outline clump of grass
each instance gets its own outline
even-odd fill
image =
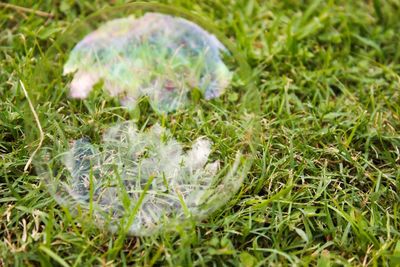
[[[239,193],[225,208],[197,226],[155,236],[138,238],[119,238],[99,229],[77,223],[72,216],[51,198],[42,180],[33,169],[23,172],[24,167],[39,139],[27,140],[34,123],[23,120],[30,112],[18,82],[23,71],[27,76],[44,51],[54,42],[54,38],[78,17],[83,17],[105,5],[103,1],[72,3],[67,1],[35,3],[25,8],[53,14],[45,16],[19,8],[8,7],[0,9],[0,179],[0,265],[55,265],[72,266],[101,264],[106,265],[235,265],[252,266],[275,265],[369,265],[392,266],[400,263],[399,215],[400,104],[400,64],[398,2],[390,0],[362,1],[311,1],[306,3],[290,1],[217,1],[211,2],[175,1],[168,3],[190,9],[209,18],[243,50],[255,73],[260,74],[261,132],[256,148],[257,158]],[[80,124],[97,124],[100,130],[114,116],[98,117],[105,111],[100,104],[86,105],[67,100],[64,89],[55,87],[56,93],[35,105],[42,122],[44,134],[57,131],[57,123],[66,119],[72,121],[71,126],[63,130],[71,134],[84,132],[89,129],[76,127],[77,121],[67,110],[87,109],[89,115]],[[237,88],[234,94],[229,92],[219,100],[212,102],[217,111],[203,113],[197,131],[208,131],[210,122],[216,125],[213,132],[206,132],[213,142],[219,144],[221,153],[229,152],[229,145],[238,133],[246,135],[246,125],[237,123],[235,111],[246,88]],[[167,122],[178,138],[186,139],[197,109]],[[18,1],[11,1],[14,6],[22,6]],[[123,111],[119,116],[131,116]]]

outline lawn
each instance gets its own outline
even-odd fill
[[[251,67],[251,73],[258,95],[242,103],[249,90],[256,90],[244,84],[235,85],[221,98],[210,102],[197,100],[205,111],[199,112],[195,106],[163,118],[179,140],[192,139],[198,135],[207,135],[217,144],[219,155],[228,155],[238,142],[251,134],[252,165],[238,193],[224,206],[196,225],[183,230],[169,231],[146,237],[127,237],[96,228],[75,218],[52,198],[45,181],[31,164],[24,168],[40,143],[37,126],[20,82],[26,85],[35,111],[41,120],[46,143],[60,129],[73,136],[89,131],[88,126],[102,130],[116,118],[157,121],[159,117],[146,114],[150,107],[143,105],[137,113],[112,109],[113,103],[105,105],[93,101],[86,104],[67,98],[67,93],[48,77],[48,86],[31,88],[36,68],[45,53],[66,29],[76,21],[108,5],[119,5],[124,1],[13,1],[0,4],[0,266],[95,266],[310,266],[400,266],[400,19],[400,4],[398,0],[339,1],[251,0],[161,1],[171,6],[186,9],[212,24],[230,39]],[[253,114],[257,121],[253,131],[247,118]]]

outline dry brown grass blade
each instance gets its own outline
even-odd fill
[[[23,7],[20,6],[7,3],[0,3],[0,7],[3,7],[15,10],[21,12],[28,13],[32,13],[39,16],[51,18],[55,16],[53,14],[42,11],[29,8]]]
[[[40,138],[39,143],[37,147],[32,154],[26,164],[24,168],[25,173],[26,172],[30,165],[34,157],[42,145],[44,138],[44,133],[37,114],[33,105],[30,99],[27,91],[22,81],[20,79],[20,84],[26,98],[29,104],[30,109],[33,114],[34,118],[39,130],[40,134]]]

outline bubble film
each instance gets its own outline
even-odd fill
[[[168,130],[157,124],[143,131],[137,129],[136,125],[131,120],[112,127],[106,131],[100,144],[92,144],[88,138],[84,138],[71,142],[70,150],[66,152],[63,158],[64,171],[57,188],[58,200],[70,208],[88,210],[92,207],[94,214],[99,221],[119,221],[132,215],[132,221],[128,221],[130,234],[139,235],[148,235],[163,227],[172,226],[189,216],[199,219],[204,217],[227,202],[239,188],[244,178],[237,174],[240,158],[239,154],[224,177],[219,177],[220,163],[209,159],[212,149],[212,142],[205,137],[196,139],[190,148],[185,149],[171,134]],[[138,210],[137,214],[131,214],[138,204]],[[110,230],[116,230],[115,226]]]
[[[240,188],[252,163],[253,125],[259,120],[251,114],[252,110],[260,110],[254,103],[256,87],[248,87],[252,80],[252,72],[245,59],[229,40],[207,21],[189,12],[161,4],[145,3],[130,3],[115,7],[109,7],[77,22],[60,35],[35,68],[35,75],[29,75],[29,86],[37,105],[44,133],[32,130],[29,138],[34,143],[39,135],[44,137],[34,161],[36,173],[42,177],[50,193],[71,217],[67,223],[102,229],[120,234],[149,235],[165,231],[181,232],[209,216],[232,198]],[[222,101],[204,102],[195,109],[187,107],[200,97],[207,100],[221,96],[228,87],[240,95],[234,112],[228,109],[233,106]],[[33,121],[26,118],[26,124],[29,128]],[[140,104],[143,99],[151,105]],[[67,90],[70,98],[64,97]]]
[[[177,109],[187,104],[190,98],[190,93],[194,90],[199,90],[205,99],[211,99],[221,95],[232,79],[232,74],[222,59],[222,55],[227,52],[224,46],[212,35],[197,25],[184,19],[157,13],[147,13],[140,18],[130,17],[116,19],[106,22],[96,30],[90,33],[73,48],[64,67],[64,75],[71,74],[73,77],[70,86],[70,97],[83,99],[87,97],[95,85],[101,83],[103,88],[112,96],[118,97],[123,105],[133,108],[141,97],[147,96],[152,107],[158,112],[169,112]]]

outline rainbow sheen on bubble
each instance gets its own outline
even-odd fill
[[[47,52],[36,69],[29,86],[38,93],[37,102],[53,100],[51,108],[57,109],[56,124],[43,123],[45,136],[34,163],[38,174],[43,178],[49,191],[63,209],[71,215],[71,224],[86,230],[98,227],[105,231],[116,232],[122,237],[128,234],[140,236],[168,232],[184,233],[227,203],[240,189],[252,163],[251,152],[248,145],[253,139],[248,137],[247,132],[253,123],[249,123],[247,90],[241,95],[231,123],[226,123],[224,114],[229,114],[231,105],[224,105],[223,101],[212,101],[195,107],[191,102],[198,102],[199,97],[208,100],[221,96],[232,85],[234,90],[245,89],[252,76],[248,65],[233,43],[206,20],[189,12],[165,5],[149,3],[131,3],[117,7],[107,8],[75,23],[58,38]],[[67,101],[63,96],[67,87],[69,96],[83,101]],[[179,112],[168,113],[179,108]],[[124,106],[134,110],[130,112]]]
[[[112,96],[118,97],[123,105],[133,109],[140,98],[147,96],[153,109],[158,112],[169,112],[187,105],[190,100],[190,93],[194,90],[200,91],[206,100],[220,96],[231,82],[232,74],[223,60],[222,55],[227,53],[227,50],[217,38],[192,22],[184,19],[157,13],[147,13],[140,18],[130,17],[115,19],[107,22],[94,31],[90,33],[73,48],[64,67],[64,74],[74,74],[70,86],[70,97],[84,99],[88,96],[95,85],[101,82],[104,89]]]

